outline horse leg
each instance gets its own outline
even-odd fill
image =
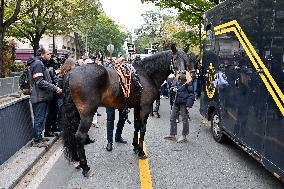
[[[143,108],[140,112],[141,119],[140,120],[140,135],[138,149],[138,157],[141,159],[146,159],[147,157],[143,149],[143,144],[146,131],[147,120],[149,116],[149,114],[151,110],[151,104],[148,108],[148,105],[147,107],[143,107]]]
[[[134,152],[137,153],[138,153],[138,135],[140,127],[140,108],[134,108],[134,133],[133,143],[132,144],[134,148],[133,149]]]
[[[87,163],[84,146],[86,144],[88,137],[88,132],[92,122],[93,116],[91,113],[83,117],[81,114],[81,118],[80,125],[76,133],[75,137],[76,137],[77,148],[78,158],[79,156],[80,167],[83,169],[82,174],[86,177],[90,176],[91,173],[90,168]]]

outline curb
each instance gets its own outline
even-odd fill
[[[32,148],[31,145],[31,141],[26,144],[26,145],[10,158],[7,162],[2,165],[4,167],[0,172],[0,189],[10,189],[15,187],[18,183],[31,169],[41,158],[53,145],[58,139],[59,139],[60,135],[49,139],[49,140],[47,148]],[[35,155],[33,159],[32,155]],[[30,161],[25,161],[25,159],[28,160]],[[20,160],[24,159],[23,161]]]

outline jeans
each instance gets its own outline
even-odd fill
[[[108,143],[113,143],[113,133],[114,127],[115,113],[115,109],[111,108],[106,108],[107,118],[107,137]],[[121,136],[125,122],[127,118],[127,109],[125,110],[120,109],[119,112],[119,120],[118,120],[116,132],[115,137],[117,139],[119,139]]]
[[[170,131],[170,135],[177,135],[177,126],[176,119],[178,119],[178,118],[179,113],[182,117],[183,126],[182,135],[188,135],[189,133],[189,117],[188,112],[186,107],[187,106],[182,104],[180,105],[174,104],[173,108],[172,109],[170,120],[170,124],[171,126]]]
[[[197,79],[195,79],[193,80],[194,94],[196,98],[197,96],[197,89],[198,85],[197,87],[198,83]]]
[[[48,109],[48,101],[44,101],[35,103],[32,104],[34,116],[34,141],[36,142],[40,142],[42,138],[42,131],[44,128],[45,123],[47,115]]]

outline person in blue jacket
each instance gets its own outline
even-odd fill
[[[183,128],[181,137],[177,141],[178,143],[182,143],[187,142],[187,136],[189,133],[189,117],[188,110],[193,106],[195,98],[194,93],[193,85],[192,82],[187,83],[186,75],[185,74],[181,74],[178,78],[177,86],[175,88],[176,94],[171,114],[170,121],[170,126],[171,124],[170,131],[170,135],[165,137],[164,139],[171,140],[176,140],[177,130],[177,126],[176,119],[178,118],[178,114],[182,116]]]

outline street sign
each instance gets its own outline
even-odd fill
[[[158,44],[156,43],[151,45],[151,50],[152,54],[154,54],[158,52]]]
[[[134,53],[135,52],[135,48],[134,44],[130,43],[127,43],[128,51],[128,53]]]
[[[107,46],[107,49],[111,55],[112,55],[112,54],[114,50],[114,45],[110,44]]]

